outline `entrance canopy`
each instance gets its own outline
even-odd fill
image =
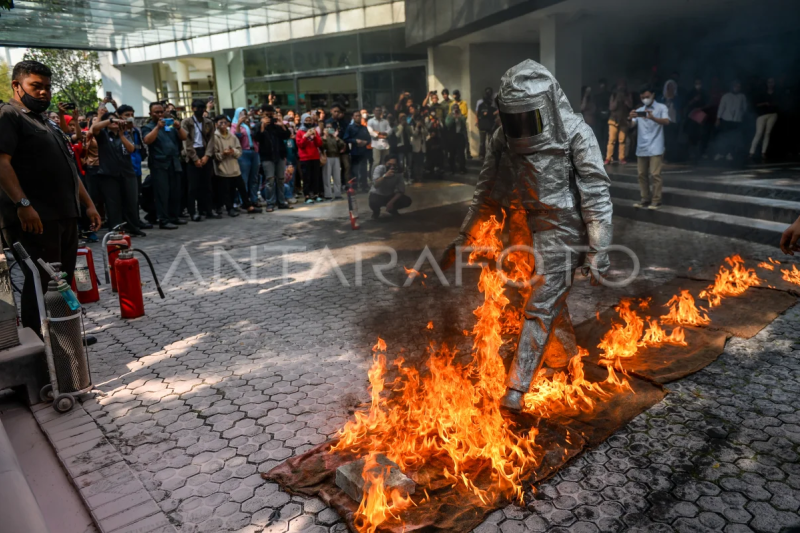
[[[197,38],[253,27],[319,17],[347,10],[364,9],[377,5],[391,3],[391,0],[121,0],[16,0],[14,10],[0,12],[0,45],[7,46],[115,50]]]

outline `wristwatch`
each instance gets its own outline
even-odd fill
[[[31,205],[30,201],[26,198],[22,197],[24,198],[19,199],[21,200],[15,204],[17,208],[22,208],[31,206]]]

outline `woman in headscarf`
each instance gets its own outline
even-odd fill
[[[300,161],[301,173],[303,177],[304,193],[306,203],[323,202],[322,182],[320,160],[320,149],[322,145],[322,140],[315,127],[312,114],[306,113],[302,115],[300,126],[296,136],[296,142]]]
[[[231,131],[238,139],[242,148],[242,155],[238,160],[242,178],[247,187],[249,199],[252,206],[258,206],[259,176],[260,160],[258,152],[258,148],[253,140],[249,124],[249,115],[244,107],[240,107],[236,109],[231,125]]]

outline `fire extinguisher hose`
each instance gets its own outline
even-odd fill
[[[151,271],[151,273],[160,296],[163,299],[165,299],[165,295],[161,287],[157,276],[152,263],[148,255],[143,251],[139,249],[133,249],[131,250],[139,253],[143,255],[147,262]]]

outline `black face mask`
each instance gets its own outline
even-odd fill
[[[38,99],[33,97],[28,94],[20,87],[23,95],[21,99],[22,104],[32,112],[37,114],[42,113],[47,110],[50,104],[50,100]]]
[[[204,109],[200,108],[196,108],[194,111],[193,115],[199,119],[202,119],[203,117]]]

